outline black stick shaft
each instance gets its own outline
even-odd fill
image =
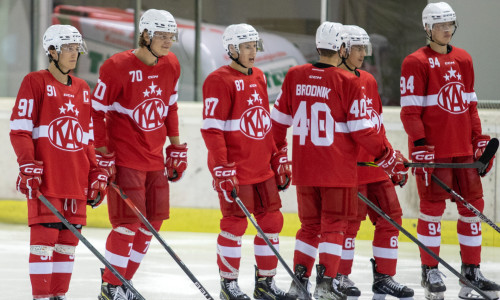
[[[499,233],[500,233],[500,228],[492,221],[488,218],[472,205],[468,202],[460,195],[448,186],[436,176],[432,173],[432,180],[433,180],[442,188],[456,199],[459,201],[467,208],[471,211],[483,221],[489,225]]]
[[[64,225],[97,257],[113,274],[115,276],[129,289],[137,296],[141,299],[145,300],[145,298],[124,278],[99,252],[71,223],[42,195],[40,193],[39,198],[51,211],[55,215],[59,218]]]
[[[362,194],[358,192],[358,197],[376,212],[395,227],[409,238],[415,243],[422,249],[444,266],[452,273],[460,279],[465,284],[473,289],[479,294],[486,299],[492,300],[491,298],[474,285],[460,273],[457,271],[445,261],[433,252],[426,246],[400,225],[396,222],[378,207],[372,202]]]
[[[295,283],[309,299],[311,299],[308,291],[300,282],[293,272],[286,263],[282,257],[260,227],[251,215],[250,213],[241,200],[236,194],[233,189],[232,196],[250,221],[260,234],[266,243],[270,248],[278,259],[282,265],[292,278]]]
[[[209,293],[197,279],[176,254],[168,245],[151,224],[147,219],[140,211],[137,207],[126,194],[124,194],[120,187],[114,183],[111,183],[111,186],[120,196],[132,210],[141,221],[155,237],[159,242],[172,257],[176,263],[177,263],[203,295],[206,299],[213,300],[212,296]]]

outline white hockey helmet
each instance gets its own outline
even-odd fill
[[[178,36],[177,25],[175,20],[172,14],[165,10],[149,9],[141,16],[139,23],[139,31],[141,35],[146,29],[148,33],[151,40],[156,32],[161,32],[174,33],[175,37],[174,41],[177,41]]]
[[[257,51],[264,51],[262,39],[260,39],[258,33],[253,26],[248,24],[242,23],[240,24],[234,24],[227,27],[224,32],[222,37],[223,41],[223,46],[226,51],[230,54],[229,45],[233,45],[237,53],[239,53],[239,45],[243,43],[256,41],[257,45]]]
[[[45,32],[43,38],[43,47],[45,51],[48,56],[50,55],[49,49],[52,45],[59,54],[61,51],[61,46],[65,44],[78,44],[79,46],[78,52],[81,54],[87,54],[87,50],[85,42],[82,37],[79,31],[74,27],[70,25],[51,25]]]
[[[454,11],[448,3],[444,2],[440,2],[436,3],[429,3],[424,9],[422,13],[422,22],[425,31],[428,24],[428,29],[432,29],[434,24],[438,23],[453,22],[456,24],[456,15]]]
[[[321,49],[325,49],[337,51],[341,50],[341,46],[347,42],[347,36],[345,32],[342,24],[333,22],[323,22],[318,28],[316,34],[316,48]]]
[[[354,25],[344,25],[344,30],[346,33],[348,38],[347,39],[347,50],[350,52],[352,46],[355,45],[360,45],[364,46],[365,50],[366,56],[371,56],[372,54],[372,46],[370,42],[370,38],[366,31],[362,28],[358,26]]]

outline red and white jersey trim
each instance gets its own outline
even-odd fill
[[[209,129],[217,129],[223,131],[240,131],[240,121],[239,119],[227,120],[226,121],[217,119],[210,118],[206,118],[203,122],[202,129],[206,130]]]
[[[410,95],[401,97],[401,107],[416,106],[425,107],[434,106],[438,106],[438,95],[434,94],[435,95],[422,96]],[[463,100],[469,102],[478,102],[477,96],[475,92],[469,93],[463,93]]]
[[[37,127],[33,127],[33,123],[32,120],[24,119],[20,119],[16,120],[10,121],[10,130],[20,130],[32,132],[32,139],[45,138],[49,137],[48,131],[49,127],[50,126],[44,125]],[[82,143],[88,145],[89,141],[94,139],[93,130],[88,131],[90,132],[83,132]]]
[[[93,109],[107,113],[109,111],[115,111],[119,113],[127,115],[131,118],[133,118],[133,115],[134,109],[130,109],[123,107],[120,103],[116,102],[109,106],[104,105],[99,102],[92,100]],[[165,118],[168,114],[169,106],[165,106],[165,110],[161,116]],[[177,102],[175,98],[174,103]],[[171,98],[174,96],[172,94]]]
[[[11,121],[10,122],[10,129],[13,130],[18,130],[33,131],[33,124],[32,120],[26,119],[16,119]]]

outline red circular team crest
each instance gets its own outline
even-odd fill
[[[249,109],[245,111],[242,115],[240,119],[240,131],[247,136],[254,139],[263,139],[270,130],[271,128],[271,120],[270,115],[263,107],[257,106]]]
[[[438,106],[447,111],[453,114],[459,114],[463,113],[468,110],[469,104],[468,100],[464,100],[464,85],[459,82],[450,82],[442,87],[439,92],[437,100]]]
[[[66,151],[77,151],[83,148],[82,142],[83,138],[83,130],[77,119],[73,117],[66,116],[55,119],[51,122],[48,127],[48,138],[52,145],[59,149]]]
[[[151,131],[159,128],[164,125],[164,121],[166,114],[166,107],[161,99],[157,98],[152,98],[146,100],[137,106],[134,110],[132,114],[133,118],[136,123],[142,130],[147,131]]]

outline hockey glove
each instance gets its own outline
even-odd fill
[[[108,179],[108,174],[106,170],[102,168],[96,168],[91,170],[89,174],[89,184],[87,198],[87,204],[95,208],[99,206],[103,201],[107,191]]]
[[[112,153],[103,153],[96,151],[96,158],[98,166],[106,171],[108,176],[109,181],[112,182],[114,181],[116,174],[115,160],[115,156],[114,152]]]
[[[18,178],[16,184],[16,189],[28,197],[28,199],[32,199],[37,197],[37,192],[42,182],[43,168],[43,162],[34,160],[29,162],[22,163],[20,166],[20,170]]]
[[[278,190],[282,191],[286,190],[289,186],[291,182],[292,175],[291,170],[291,163],[288,159],[286,150],[283,149],[275,153],[274,153],[271,159],[271,167],[275,174],[276,183],[277,183]]]
[[[401,188],[407,183],[408,179],[408,175],[406,174],[397,174],[390,176],[390,178],[394,185],[399,185]]]
[[[386,152],[383,157],[375,161],[378,166],[383,168],[386,173],[390,176],[395,175],[404,175],[408,173],[408,168],[404,164],[407,160],[399,151],[391,148],[387,148]]]
[[[226,165],[218,166],[213,169],[214,179],[213,184],[214,188],[217,192],[221,192],[224,196],[225,200],[232,204],[233,200],[231,193],[235,188],[237,195],[239,191],[238,182],[236,175],[236,166],[234,162]]]
[[[487,145],[491,138],[487,135],[479,135],[474,138],[472,142],[473,146],[473,150],[474,158],[476,161],[482,156]],[[478,174],[482,177],[483,177],[492,169],[495,156],[493,156],[493,157],[489,162],[487,166],[483,171]]]
[[[412,161],[416,163],[434,163],[435,152],[434,151],[434,146],[424,145],[426,146],[416,146],[413,150],[412,155]],[[412,169],[412,174],[415,176],[422,176],[420,177],[425,180],[426,187],[430,184],[430,181],[433,170],[433,168],[420,167],[416,167]]]
[[[166,149],[166,162],[165,166],[167,171],[167,176],[169,181],[175,182],[179,181],[182,177],[187,167],[187,153],[188,149],[186,143],[178,145],[169,145]]]

